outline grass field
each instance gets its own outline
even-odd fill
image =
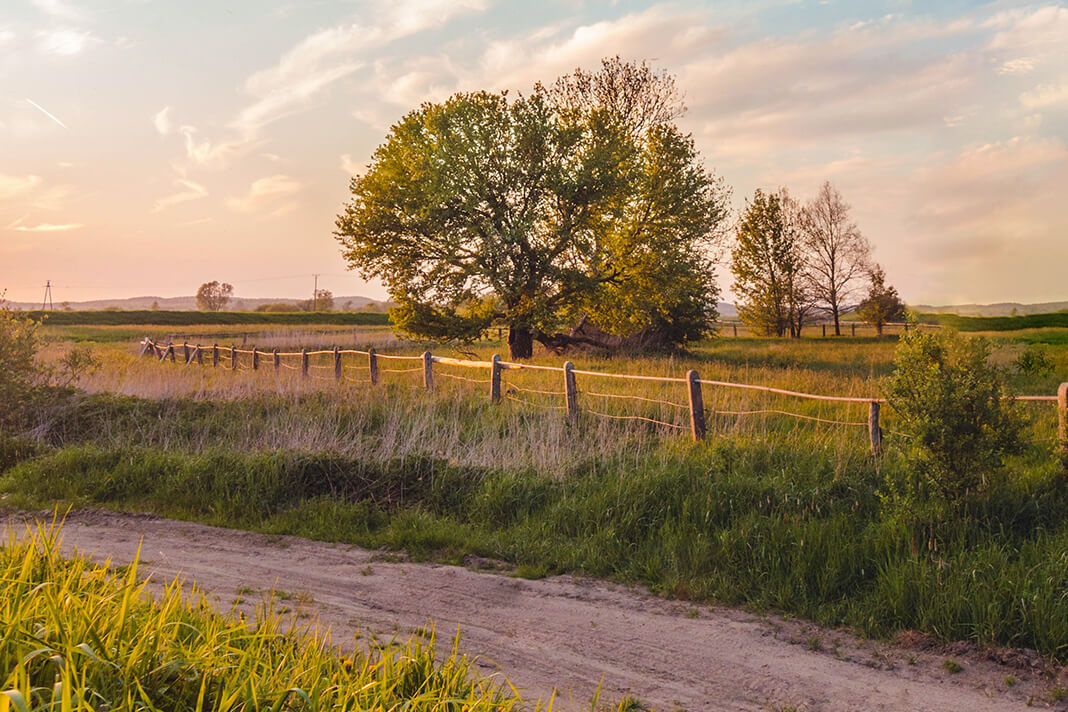
[[[84,310],[80,311],[29,311],[24,314],[36,321],[44,320],[47,324],[64,326],[79,325],[160,325],[181,326],[206,325],[284,324],[289,325],[326,324],[351,325],[388,325],[388,316],[383,313],[359,312],[295,312],[289,313],[172,311],[156,310]]]
[[[380,387],[361,385],[364,365],[353,360],[342,384],[334,384],[326,362],[306,380],[290,370],[232,371],[137,359],[135,343],[112,340],[104,327],[94,349],[107,365],[83,383],[87,391],[41,415],[33,442],[9,440],[0,461],[11,463],[0,482],[9,504],[30,507],[72,504],[137,510],[255,530],[408,550],[417,557],[457,562],[468,553],[511,561],[527,576],[571,571],[649,586],[665,595],[778,610],[880,636],[914,628],[952,639],[1035,648],[1058,660],[1068,660],[1068,492],[1052,449],[1056,414],[1050,404],[1021,404],[1029,419],[1026,450],[1010,459],[991,496],[946,520],[922,509],[904,514],[888,504],[907,476],[892,411],[886,414],[887,454],[877,461],[869,455],[866,428],[799,420],[769,413],[732,417],[723,411],[784,410],[841,422],[863,422],[866,404],[829,404],[709,387],[710,437],[697,445],[670,426],[596,416],[639,414],[674,425],[685,424],[683,385],[579,381],[582,418],[571,427],[560,412],[559,373],[507,372],[513,398],[493,407],[485,383],[445,378],[445,374],[481,381],[487,374],[440,368],[435,393],[424,393],[418,372],[384,374]],[[895,341],[860,337],[822,340],[720,339],[676,357],[600,359],[571,357],[581,369],[678,376],[695,367],[705,378],[775,386],[815,393],[869,397],[880,394],[880,379],[890,372]],[[1068,376],[1068,348],[1001,336],[995,359],[1011,366],[1029,348],[1041,354],[1050,371],[1012,373],[1013,392],[1051,394]],[[461,354],[486,358],[502,345],[485,341]],[[369,328],[343,346],[392,337]],[[51,325],[49,353],[59,353],[66,335]],[[396,343],[390,352],[418,354],[425,345]],[[539,356],[534,363],[559,365],[560,357]],[[642,394],[650,403],[606,397]]]

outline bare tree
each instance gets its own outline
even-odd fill
[[[602,69],[597,72],[588,72],[578,67],[572,74],[561,76],[548,91],[549,99],[561,109],[585,112],[600,108],[608,109],[617,114],[632,135],[639,135],[654,126],[669,124],[682,115],[686,109],[672,75],[664,71],[654,71],[644,60],[640,63],[625,61],[617,56],[602,59]]]
[[[832,316],[836,335],[840,335],[840,316],[843,308],[855,294],[858,280],[868,275],[871,247],[849,215],[849,206],[830,182],[825,182],[814,199],[805,206],[802,222],[807,275],[810,287],[820,307]]]

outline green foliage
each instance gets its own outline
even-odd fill
[[[441,104],[425,104],[399,121],[375,152],[368,173],[351,179],[352,200],[338,218],[336,235],[350,265],[364,277],[382,279],[389,288],[398,325],[412,335],[441,340],[468,339],[496,321],[545,341],[586,314],[609,333],[626,334],[667,324],[677,339],[705,334],[714,316],[716,292],[709,252],[727,212],[725,188],[703,168],[692,139],[670,124],[657,123],[638,130],[614,107],[592,103],[556,106],[539,86],[531,94],[514,99],[484,92],[457,94]],[[529,338],[513,343],[513,356],[529,357]]]
[[[886,323],[903,319],[905,315],[905,307],[898,294],[896,288],[885,284],[885,272],[879,265],[875,265],[870,275],[871,282],[868,294],[858,307],[857,312],[862,319],[875,325],[878,335],[881,336]]]
[[[37,330],[37,323],[7,309],[0,309],[0,405],[0,429],[10,424],[12,420],[28,403],[34,390],[44,375],[44,370],[36,359],[36,353],[40,342]]]
[[[387,315],[367,312],[301,312],[291,305],[288,313],[168,311],[134,310],[126,311],[116,310],[57,312],[43,312],[39,311],[25,312],[26,316],[34,320],[45,320],[49,326],[84,325],[157,325],[170,326],[260,324],[299,324],[384,325],[389,323]]]
[[[463,709],[504,711],[517,708],[521,700],[514,692],[480,679],[469,661],[453,648],[451,654],[435,657],[433,638],[362,648],[344,658],[331,646],[329,636],[283,621],[266,601],[251,626],[241,614],[216,615],[199,593],[185,595],[179,580],[150,597],[139,579],[136,559],[124,573],[84,558],[65,559],[59,555],[60,530],[39,528],[19,541],[12,537],[0,551],[0,623],[5,633],[0,643],[1,708],[35,710],[201,712],[231,710],[366,710],[404,709],[418,711]]]
[[[899,341],[894,372],[886,382],[885,389],[891,407],[898,415],[904,431],[910,438],[907,452],[911,467],[944,501],[952,505],[960,504],[967,495],[978,493],[991,487],[990,478],[1001,468],[1004,456],[1020,451],[1021,421],[1011,400],[1005,399],[1004,370],[989,363],[992,345],[985,339],[964,337],[951,330],[935,333],[913,329]]]
[[[799,334],[803,314],[799,308],[805,301],[802,286],[803,261],[801,255],[800,235],[789,213],[788,197],[780,194],[766,194],[757,188],[752,199],[747,201],[745,211],[737,229],[735,246],[732,251],[731,270],[735,279],[733,290],[740,300],[739,315],[744,322],[771,335],[782,336]]]

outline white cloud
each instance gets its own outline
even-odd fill
[[[57,28],[59,29],[44,30],[37,33],[38,43],[38,50],[42,53],[63,56],[70,56],[78,54],[97,41],[88,31],[69,28]]]
[[[1021,104],[1029,109],[1036,109],[1060,104],[1068,102],[1068,80],[1055,85],[1051,84],[1041,85],[1032,90],[1023,93],[1020,97]]]
[[[79,9],[61,0],[31,0],[32,4],[45,13],[52,16],[69,20],[79,20],[83,18],[83,12]]]
[[[77,223],[61,224],[42,223],[35,226],[26,226],[20,225],[12,228],[17,231],[28,232],[52,232],[65,231],[77,229],[84,227],[84,224]]]
[[[346,175],[353,176],[357,175],[365,171],[368,165],[353,160],[352,155],[345,153],[340,158],[340,168]]]
[[[998,74],[1024,74],[1029,73],[1035,69],[1035,59],[1030,57],[1021,57],[1005,61],[998,69]]]
[[[33,174],[23,175],[14,175],[0,174],[0,200],[5,200],[26,195],[43,183],[41,177]]]
[[[252,183],[248,192],[240,197],[231,197],[226,200],[226,205],[235,212],[246,213],[272,211],[273,207],[275,214],[280,209],[285,209],[290,203],[277,207],[278,202],[300,191],[302,186],[297,180],[285,175],[275,175],[259,179]]]
[[[174,184],[185,189],[176,193],[157,200],[152,211],[158,212],[175,205],[203,198],[208,196],[208,192],[205,187],[192,181],[184,179],[177,179]]]
[[[167,106],[153,116],[153,123],[157,131],[161,135],[169,135],[173,130],[173,125],[170,118],[171,106]]]

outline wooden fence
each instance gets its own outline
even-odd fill
[[[417,356],[380,354],[372,347],[366,350],[332,348],[294,352],[265,351],[217,345],[203,347],[199,344],[158,344],[147,337],[140,342],[140,355],[177,363],[179,349],[184,363],[226,368],[260,370],[266,366],[278,374],[283,369],[300,372],[301,376],[341,382],[345,368],[343,361],[346,356],[366,357],[366,383],[377,386],[383,373],[420,373],[424,390],[434,390],[435,364],[490,372],[488,379],[471,379],[441,372],[446,377],[488,386],[488,397],[495,404],[502,399],[502,376],[504,372],[528,370],[557,373],[561,376],[563,390],[526,389],[511,385],[503,396],[525,402],[511,393],[523,391],[560,398],[559,408],[570,421],[577,421],[580,412],[579,395],[597,398],[626,398],[657,403],[688,411],[689,428],[644,416],[607,414],[586,407],[585,412],[606,418],[643,421],[674,429],[688,430],[695,441],[703,439],[707,433],[706,414],[702,386],[756,391],[799,399],[841,403],[862,403],[868,406],[867,422],[833,420],[781,410],[710,411],[722,415],[774,414],[834,425],[867,426],[871,454],[877,456],[882,452],[883,430],[880,425],[880,411],[884,398],[819,395],[766,386],[702,379],[696,370],[689,370],[685,377],[675,377],[611,373],[576,369],[569,360],[560,367],[507,362],[495,354],[489,362],[438,356],[427,351]],[[613,379],[682,384],[686,388],[687,400],[685,404],[633,395],[608,394],[578,387],[578,377],[585,379]],[[1061,383],[1057,395],[1012,396],[1017,401],[1055,403],[1058,415],[1058,445],[1068,456],[1068,383]],[[410,362],[410,367],[382,368],[380,361]],[[328,356],[328,363],[312,365],[311,358]],[[319,375],[312,370],[329,370],[331,375]],[[295,366],[286,360],[299,360]]]

